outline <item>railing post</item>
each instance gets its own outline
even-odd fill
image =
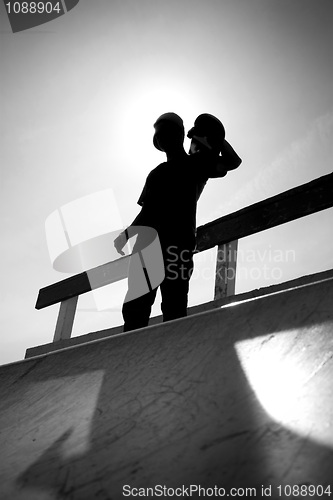
[[[53,342],[65,339],[71,338],[71,334],[73,326],[74,319],[78,298],[78,296],[76,296],[63,301],[62,301],[60,306]]]
[[[220,299],[235,294],[236,272],[237,251],[238,245],[238,240],[236,240],[226,244],[218,245],[215,281],[214,300]]]

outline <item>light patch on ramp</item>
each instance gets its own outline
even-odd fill
[[[333,408],[332,402],[327,408],[327,401],[331,400],[323,397],[323,393],[329,391],[328,382],[329,378],[323,372],[333,364],[333,350],[329,350],[318,355],[318,349],[314,348],[314,335],[309,339],[310,331],[303,331],[302,336],[297,335],[297,331],[289,331],[276,335],[272,334],[264,337],[244,340],[236,343],[236,351],[243,369],[254,392],[263,407],[274,420],[293,431],[302,436],[310,437],[317,442],[333,448],[333,432],[328,432],[328,428],[332,426],[331,419]],[[326,400],[326,407],[322,402]],[[318,376],[320,381],[315,380]]]

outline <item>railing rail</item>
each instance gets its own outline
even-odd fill
[[[333,206],[333,173],[332,173],[259,202],[206,224],[197,228],[197,246],[199,251],[206,250],[215,246],[227,243],[271,228],[323,210]]]
[[[237,251],[237,240],[242,238],[323,210],[333,207],[333,172],[305,184],[289,190],[275,196],[259,202],[199,227],[197,231],[197,248],[199,252],[218,246],[218,255],[224,255],[223,259],[217,258],[215,293],[215,299],[234,293],[234,281],[227,283],[224,277],[229,273],[220,271],[233,266],[235,271],[236,262],[229,259],[229,255],[234,255]],[[60,310],[55,333],[54,341],[66,338],[70,338],[74,319],[77,300],[78,296],[92,290],[109,284],[125,277],[129,257],[127,256],[71,277],[46,287],[40,289],[36,304],[36,310],[61,302]],[[225,251],[232,248],[233,252]]]

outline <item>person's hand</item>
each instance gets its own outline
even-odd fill
[[[190,148],[190,154],[194,154],[200,152],[207,152],[212,150],[212,148],[208,142],[207,137],[199,136],[194,135],[192,138]]]
[[[127,243],[127,239],[126,234],[127,233],[123,232],[118,235],[118,236],[114,241],[114,246],[118,253],[123,256],[125,254],[122,250],[126,244]]]

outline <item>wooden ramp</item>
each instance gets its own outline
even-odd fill
[[[185,492],[184,496],[199,497],[199,486],[209,497],[213,490],[224,496],[261,498],[262,486],[271,498],[330,498],[326,495],[291,496],[289,486],[327,488],[330,484],[333,495],[333,279],[260,297],[175,321],[81,345],[0,367],[0,496],[2,500],[121,499],[133,488],[169,487],[169,493]],[[150,498],[158,498],[159,489]],[[145,490],[132,490],[138,495]]]

